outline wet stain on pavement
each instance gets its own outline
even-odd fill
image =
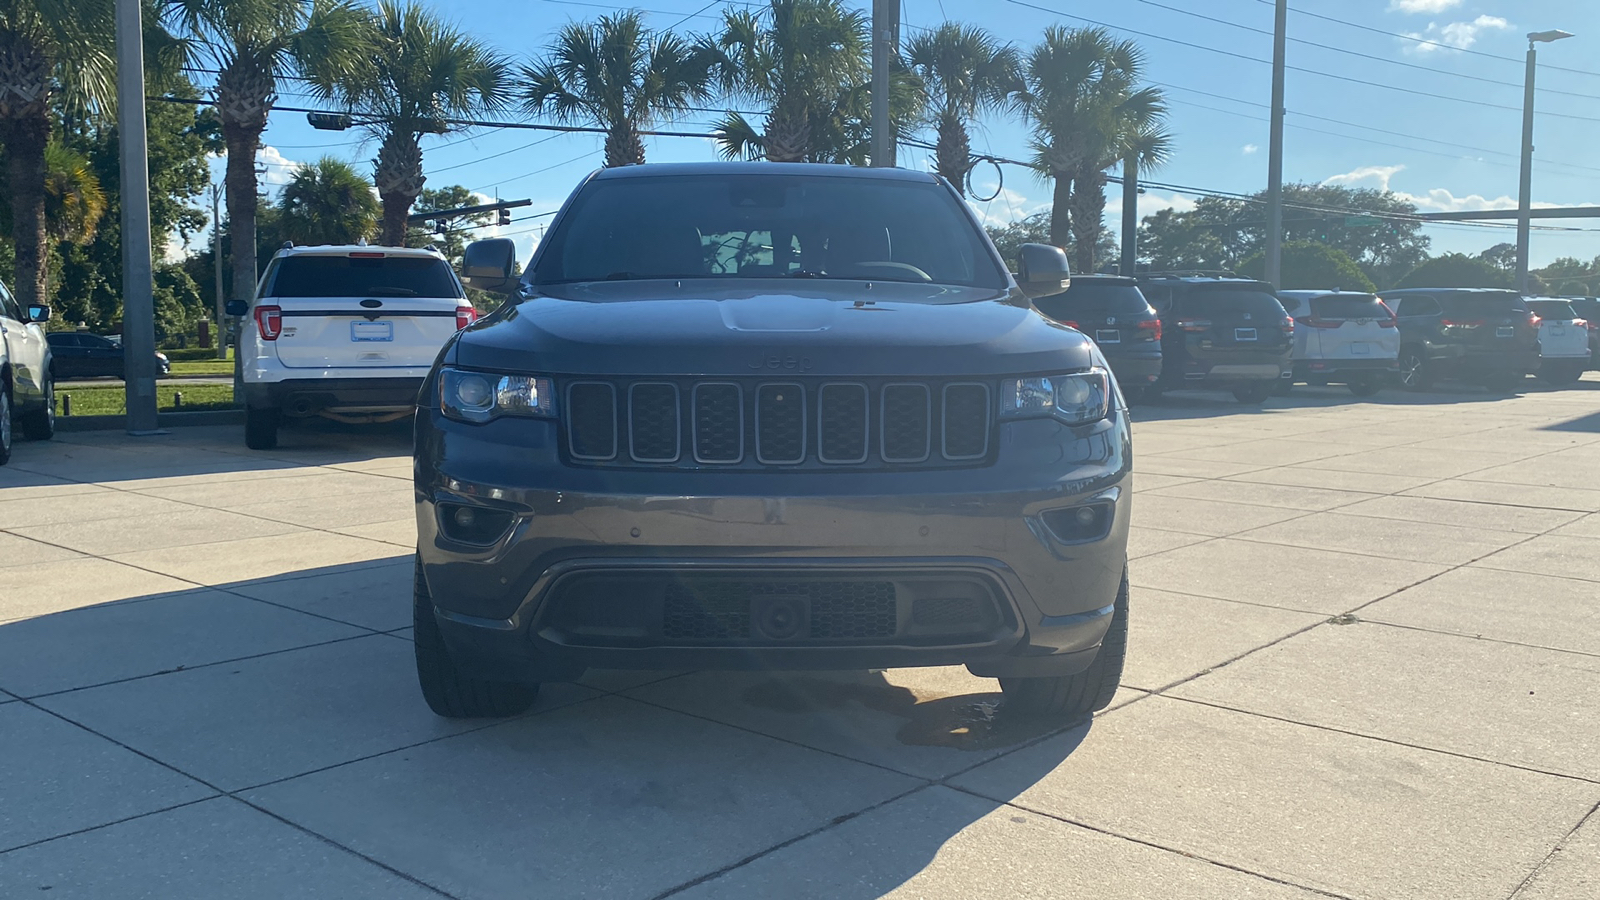
[[[761,681],[744,690],[742,700],[752,706],[781,713],[801,714],[836,710],[854,704],[906,720],[895,736],[902,745],[936,747],[975,752],[1007,747],[1057,731],[1070,722],[1059,719],[1008,714],[998,693],[948,696],[935,695],[921,696],[911,689],[891,684],[876,675],[873,680],[843,681],[803,676]]]

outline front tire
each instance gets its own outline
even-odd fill
[[[1272,394],[1276,388],[1276,382],[1267,382],[1263,381],[1250,384],[1233,390],[1232,393],[1238,402],[1249,405],[1259,405],[1265,402]]]
[[[270,450],[276,448],[278,441],[278,432],[281,416],[280,410],[276,407],[257,408],[246,407],[245,441],[248,448],[254,450]]]
[[[1082,672],[1071,676],[1001,678],[1000,683],[1005,699],[1005,708],[1030,716],[1044,716],[1074,719],[1100,711],[1109,706],[1119,686],[1125,662],[1127,645],[1129,593],[1128,575],[1126,570],[1115,602],[1112,622],[1092,663]]]
[[[526,711],[537,699],[539,685],[486,680],[465,674],[454,663],[445,644],[436,619],[430,592],[418,559],[414,571],[414,646],[417,675],[425,701],[434,714],[447,718],[504,718]]]
[[[55,432],[55,408],[54,379],[53,374],[47,374],[43,392],[43,403],[41,407],[26,415],[21,423],[24,435],[30,440],[41,441],[53,439]]]

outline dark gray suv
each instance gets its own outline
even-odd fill
[[[501,309],[452,338],[423,386],[417,415],[415,473],[419,535],[415,587],[415,644],[421,689],[434,712],[453,717],[510,715],[530,705],[539,682],[575,679],[587,668],[840,669],[965,664],[977,675],[998,677],[1013,708],[1076,716],[1106,707],[1120,679],[1127,629],[1126,551],[1132,462],[1126,409],[1104,359],[1090,340],[1039,315],[1027,298],[1061,291],[1069,276],[1061,250],[1030,244],[1014,281],[970,211],[948,184],[923,173],[835,166],[722,163],[604,169],[575,190],[520,279],[509,240],[479,242],[468,249],[463,271],[469,285],[510,295]]]

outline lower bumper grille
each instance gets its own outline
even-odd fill
[[[543,605],[538,628],[567,642],[597,646],[649,646],[698,645],[747,646],[965,643],[989,638],[1013,619],[991,584],[979,577],[911,574],[874,578],[789,575],[688,575],[596,572],[570,575],[558,581]]]

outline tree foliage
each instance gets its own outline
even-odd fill
[[[279,218],[285,239],[298,244],[351,244],[374,237],[379,207],[372,183],[347,163],[331,157],[325,157],[297,170],[278,196]]]
[[[1285,243],[1282,248],[1280,282],[1276,287],[1283,290],[1313,290],[1336,289],[1348,291],[1372,292],[1377,288],[1351,257],[1343,251],[1325,244],[1303,241]],[[1242,262],[1238,269],[1239,274],[1256,279],[1265,279],[1265,252],[1258,252]]]
[[[1423,263],[1399,281],[1396,288],[1509,288],[1513,286],[1513,274],[1497,267],[1481,259],[1458,253],[1448,253]]]
[[[935,171],[964,193],[965,177],[970,166],[969,122],[984,109],[1001,109],[1011,105],[1022,92],[1021,57],[1013,46],[1002,43],[982,28],[947,21],[934,30],[919,33],[910,40],[905,49],[907,66],[920,78],[928,103],[927,114],[936,130]]]

